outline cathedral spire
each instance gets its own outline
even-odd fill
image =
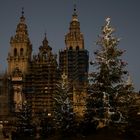
[[[48,44],[48,42],[46,32],[44,34],[44,38],[42,42],[42,44],[39,48],[39,53],[42,54],[46,54],[52,50],[52,49]]]
[[[45,35],[44,40],[48,40],[47,39],[46,35],[47,36],[45,31],[44,35],[44,37]]]
[[[72,21],[70,23],[69,32],[65,35],[65,39],[66,47],[70,49],[76,49],[74,50],[79,49],[84,49],[84,39],[83,35],[80,30],[80,22],[78,20],[76,4],[74,4],[74,9],[72,17]]]
[[[20,20],[18,24],[16,29],[16,33],[14,37],[11,38],[11,42],[31,42],[29,40],[27,26],[25,22],[24,9],[25,8],[22,8]]]
[[[25,22],[24,9],[23,7],[21,11],[21,17],[20,15],[19,21],[16,28],[16,32],[14,36],[11,37],[10,42],[11,47],[10,50],[7,60],[8,60],[8,73],[11,74],[12,74],[12,72],[16,69],[14,68],[19,68],[20,72],[21,70],[23,74],[27,73],[29,67],[29,63],[31,59],[32,47],[29,37],[28,32],[27,26]]]
[[[48,42],[46,32],[44,34],[44,39],[42,43],[44,47],[45,46],[48,47]]]

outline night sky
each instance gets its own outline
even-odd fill
[[[15,35],[16,27],[19,22],[19,19],[21,15],[21,10],[24,6],[24,10],[26,19],[26,23],[28,27],[28,31],[31,42],[33,46],[33,54],[38,52],[38,48],[42,43],[44,36],[45,31],[46,32],[49,43],[55,53],[59,53],[57,52],[65,47],[64,38],[65,34],[67,33],[69,28],[69,24],[72,18],[73,10],[74,0],[0,0],[0,71],[5,71],[7,67],[7,57],[10,46],[9,40],[11,36]],[[77,7],[78,18],[80,22],[81,31],[84,35],[85,41],[85,48],[89,50],[90,54],[90,59],[93,59],[93,51],[97,49],[95,43],[97,40],[97,36],[100,34],[101,28],[104,24],[106,17],[111,17],[111,24],[116,30],[116,34],[121,40],[119,47],[127,51],[125,53],[122,59],[128,62],[127,68],[130,73],[133,82],[135,87],[136,91],[140,90],[140,59],[139,61],[140,46],[140,0],[75,0]],[[92,67],[89,69],[92,70]]]

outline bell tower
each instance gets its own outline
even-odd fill
[[[24,76],[27,73],[30,61],[31,61],[32,45],[31,46],[30,40],[28,34],[27,26],[25,22],[24,12],[22,8],[22,10],[20,20],[18,24],[16,29],[16,33],[14,37],[13,35],[10,40],[10,47],[11,45],[7,60],[8,62],[8,75],[11,75],[12,74],[14,70],[18,68],[22,73]]]
[[[66,45],[65,49],[60,51],[59,54],[59,66],[61,74],[61,76],[64,72],[67,75],[68,79],[69,82],[77,85],[86,85],[88,80],[88,63],[89,55],[87,50],[85,49],[84,44],[84,38],[83,34],[80,30],[80,22],[78,21],[78,17],[76,7],[76,5],[74,5],[74,10],[72,16],[72,20],[70,21],[69,30],[67,34],[65,36],[65,45]]]
[[[78,17],[76,7],[76,5],[74,5],[74,11],[72,17],[72,21],[70,23],[69,31],[65,36],[65,42],[67,49],[76,50],[76,49],[80,49],[80,50],[84,49],[84,39],[83,35],[80,30],[80,22],[78,21]]]
[[[70,24],[68,32],[65,36],[65,44],[66,46],[63,51],[62,49],[59,53],[59,68],[62,76],[65,72],[67,79],[67,81],[70,83],[72,87],[70,92],[72,93],[73,110],[75,113],[77,118],[83,117],[86,107],[86,89],[88,82],[88,65],[89,55],[88,50],[85,49],[84,44],[84,38],[83,34],[80,30],[80,21],[79,23],[76,7],[76,5],[74,5],[74,10],[72,15],[72,19],[70,22]]]

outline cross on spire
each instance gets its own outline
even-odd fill
[[[78,21],[77,16],[77,10],[76,3],[74,3],[74,10],[72,20],[74,21]],[[76,2],[76,1],[75,0],[75,2]]]
[[[23,22],[21,23],[25,22],[24,11],[24,7],[22,7],[21,15],[20,20],[20,22]]]
[[[76,4],[74,4],[74,11],[76,14]]]
[[[24,7],[22,7],[22,12],[21,13],[23,18],[24,14]]]
[[[76,0],[74,0],[74,14],[76,14],[77,8],[76,4]]]

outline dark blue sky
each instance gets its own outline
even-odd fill
[[[74,0],[0,0],[0,68],[4,71],[7,67],[7,57],[10,46],[9,42],[11,36],[15,34],[16,27],[19,21],[19,17],[21,16],[21,8],[24,7],[25,11],[26,22],[28,26],[28,31],[32,45],[33,45],[33,51],[36,52],[38,48],[41,44],[44,37],[44,32],[46,32],[49,43],[52,48],[54,52],[58,53],[59,49],[63,48],[65,47],[64,40],[64,35],[68,32],[69,24],[71,20],[73,9]],[[81,31],[83,32],[85,40],[85,48],[90,51],[90,58],[92,58],[92,53],[97,47],[95,44],[98,34],[100,34],[101,27],[104,23],[105,17],[111,17],[111,23],[114,28],[116,28],[116,35],[122,39],[118,47],[127,50],[122,58],[128,62],[128,69],[132,78],[136,90],[140,89],[139,84],[140,86],[140,64],[139,60],[140,46],[140,0],[76,0],[77,6],[78,16],[81,26]]]

